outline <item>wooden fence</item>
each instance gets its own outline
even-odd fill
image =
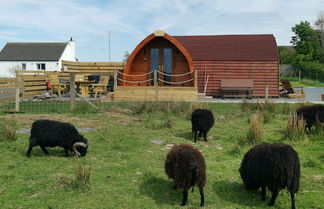
[[[10,79],[4,79],[5,81],[0,80],[0,86],[20,86],[21,88],[20,93],[22,97],[29,97],[41,94],[41,92],[47,89],[46,84],[47,79],[49,75],[58,75],[59,79],[69,80],[70,78],[69,74],[71,73],[82,74],[86,80],[88,79],[87,75],[96,74],[113,74],[115,70],[123,71],[125,63],[121,62],[82,62],[62,61],[62,72],[52,71],[42,71],[20,70],[16,71],[16,78]]]
[[[21,90],[20,92],[21,96],[25,98],[28,97],[41,94],[42,91],[47,90],[46,84],[47,78],[50,75],[58,75],[59,78],[68,79],[69,76],[68,73],[52,71],[37,71],[23,70],[19,70],[17,71],[16,72],[16,79],[17,85],[15,86],[21,86]]]
[[[64,61],[63,59],[62,64],[62,72],[69,71],[77,71],[80,73],[84,72],[87,73],[95,73],[100,74],[100,72],[114,71],[116,70],[121,71],[124,69],[125,63],[121,62],[80,62]]]

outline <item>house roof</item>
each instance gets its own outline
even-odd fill
[[[191,56],[193,61],[213,61],[211,60],[220,61],[259,61],[272,60],[274,61],[278,60],[277,47],[275,39],[273,35],[269,34],[261,35],[221,35],[199,36],[172,36],[179,42],[187,49]]]
[[[7,43],[0,53],[0,61],[58,61],[60,58],[66,47],[68,43],[69,42],[49,42],[27,43],[23,43],[14,42],[10,43]]]

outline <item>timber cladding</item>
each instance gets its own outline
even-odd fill
[[[278,61],[194,61],[195,70],[198,70],[198,91],[203,92],[207,82],[206,95],[221,96],[221,79],[253,79],[253,96],[261,97],[265,97],[265,92],[266,86],[268,83],[269,93],[269,97],[278,97],[279,76],[279,72]],[[209,75],[208,80],[208,84],[207,81],[207,76]]]
[[[194,87],[166,87],[162,86],[158,87],[146,86],[117,86],[114,95],[114,101],[176,101],[197,102],[198,96],[197,89]]]

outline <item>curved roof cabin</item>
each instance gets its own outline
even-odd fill
[[[121,82],[121,86],[151,86],[154,84],[153,77],[153,72],[157,71],[157,86],[189,87],[194,85],[194,71],[198,70],[198,93],[204,92],[210,96],[221,96],[221,81],[224,79],[248,79],[253,80],[253,96],[265,97],[265,89],[267,84],[269,91],[269,96],[274,97],[278,97],[279,73],[279,66],[277,50],[277,45],[274,36],[270,34],[260,35],[216,35],[194,36],[172,36],[162,31],[158,30],[151,34],[141,41],[131,54],[127,62],[122,78],[129,82]]]

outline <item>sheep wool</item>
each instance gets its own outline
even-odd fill
[[[191,114],[192,131],[194,134],[194,141],[196,144],[197,135],[199,131],[199,137],[204,136],[204,140],[207,141],[207,134],[211,128],[214,124],[214,118],[213,114],[210,110],[206,109],[197,109]]]
[[[324,105],[320,104],[314,104],[316,105],[304,106],[303,106],[297,109],[296,111],[298,118],[303,118],[301,119],[305,120],[305,130],[307,127],[310,132],[311,130],[311,128],[315,123],[317,119],[322,123],[324,123]]]
[[[76,129],[72,124],[66,123],[50,120],[36,120],[32,125],[31,134],[29,140],[29,147],[27,153],[27,157],[30,157],[33,147],[39,145],[44,153],[49,156],[48,150],[47,152],[46,147],[54,147],[59,146],[64,148],[66,158],[69,154],[68,151],[74,151],[77,155],[81,156],[85,156],[87,152],[88,146],[88,140],[78,133]]]
[[[174,188],[182,189],[183,193],[183,197],[181,205],[186,205],[188,196],[188,192],[191,187],[197,185],[199,189],[201,200],[200,206],[204,206],[204,191],[203,189],[206,183],[206,167],[204,158],[201,153],[197,149],[190,145],[184,144],[173,147],[167,155],[165,162],[165,171],[168,177],[174,181]]]
[[[275,143],[262,143],[250,149],[244,156],[239,171],[242,179],[247,190],[257,189],[261,187],[262,192],[261,194],[261,198],[264,202],[266,194],[266,187],[272,192],[272,197],[268,205],[273,206],[280,190],[287,188],[290,193],[291,199],[291,208],[295,209],[295,205],[294,194],[298,192],[300,177],[300,166],[298,154],[290,145]]]

